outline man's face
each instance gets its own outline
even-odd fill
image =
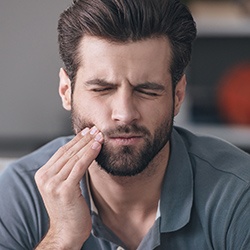
[[[79,52],[81,64],[77,74],[74,91],[71,96],[70,82],[66,77],[61,75],[60,90],[65,109],[72,109],[72,123],[76,134],[86,126],[90,127],[94,125],[104,134],[104,141],[102,149],[96,160],[99,165],[108,173],[119,176],[133,176],[143,171],[151,161],[168,143],[173,123],[173,118],[178,112],[185,93],[185,78],[178,83],[174,96],[172,87],[171,76],[169,71],[171,54],[170,46],[168,40],[163,38],[153,38],[138,42],[118,43],[112,43],[99,38],[87,36],[82,39]]]

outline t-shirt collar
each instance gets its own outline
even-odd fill
[[[171,138],[171,148],[170,157],[166,173],[165,174],[161,196],[161,198],[159,202],[156,216],[156,220],[161,216],[161,232],[170,232],[175,231],[183,227],[188,223],[190,219],[192,206],[193,202],[193,176],[191,164],[188,153],[185,146],[184,141],[174,128]],[[85,178],[87,190],[87,192],[83,195],[88,197],[88,202],[92,213],[98,214],[98,211],[93,200],[90,190],[89,179],[88,174],[86,174]]]
[[[161,196],[161,203],[160,207],[161,217],[161,232],[172,232],[177,230],[183,227],[188,223],[190,219],[192,206],[193,202],[193,176],[191,164],[189,156],[183,140],[176,130],[174,128],[171,138],[171,148],[170,157],[166,173],[165,174]]]

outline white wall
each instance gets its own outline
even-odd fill
[[[71,0],[1,0],[0,3],[0,145],[4,144],[8,145],[9,139],[13,141],[17,138],[41,138],[43,139],[70,132],[69,119],[69,113],[63,110],[60,99],[57,92],[58,84],[58,72],[61,64],[58,53],[57,38],[57,22],[59,15],[71,2]]]

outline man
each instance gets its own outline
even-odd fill
[[[250,177],[250,157],[238,149],[218,139],[197,136],[183,129],[173,127],[173,118],[178,114],[185,95],[186,81],[184,71],[190,59],[191,46],[196,34],[196,28],[191,15],[185,6],[178,1],[170,0],[76,0],[60,17],[58,29],[60,52],[66,68],[60,70],[60,84],[59,91],[64,108],[71,111],[75,136],[56,139],[35,152],[10,165],[2,175],[0,181],[1,204],[0,209],[0,249],[137,249],[141,250],[162,249],[218,249],[250,249],[250,193],[249,189]]]

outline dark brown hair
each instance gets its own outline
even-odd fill
[[[58,25],[58,31],[59,51],[69,77],[72,82],[73,88],[77,71],[79,67],[80,61],[78,57],[78,50],[80,42],[84,35],[90,35],[102,38],[114,42],[122,42],[137,41],[153,37],[166,36],[170,41],[172,52],[172,58],[170,72],[171,72],[172,80],[174,86],[180,79],[184,71],[190,60],[191,55],[192,43],[196,36],[196,28],[195,23],[187,7],[178,0],[74,0],[71,6],[61,14]]]

